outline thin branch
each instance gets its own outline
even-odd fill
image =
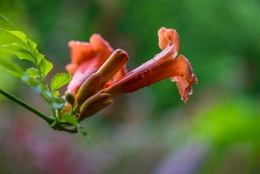
[[[0,93],[8,98],[13,101],[17,103],[27,109],[34,113],[43,119],[48,122],[49,126],[52,122],[53,124],[54,119],[44,114],[28,104],[14,96],[6,92],[1,89],[0,88]]]

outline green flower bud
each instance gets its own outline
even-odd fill
[[[68,93],[65,94],[65,100],[73,107],[75,102],[75,98],[73,94],[68,92]]]
[[[85,101],[87,99],[91,96],[96,93],[100,90],[100,84],[99,86],[100,78],[100,73],[95,73],[91,75],[81,86],[78,92],[77,97],[77,101],[79,106],[81,106]]]
[[[78,119],[80,121],[84,119],[93,115],[109,105],[110,103],[111,105],[112,101],[110,98],[110,94],[106,93],[99,93],[95,95],[94,95],[84,102],[80,109],[80,115]]]

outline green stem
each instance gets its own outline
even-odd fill
[[[6,92],[1,89],[0,88],[0,93],[8,98],[22,106],[27,109],[34,113],[43,119],[48,122],[49,126],[52,122],[53,123],[54,120],[48,116],[44,114],[28,104],[14,96]]]

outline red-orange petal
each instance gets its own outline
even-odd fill
[[[90,43],[92,46],[94,51],[100,54],[101,54],[102,58],[106,60],[112,53],[114,50],[107,41],[106,41],[98,34],[93,34],[90,38]]]
[[[188,98],[192,93],[192,88],[189,82],[184,77],[180,76],[176,76],[172,78],[171,79],[174,83],[175,81],[177,86],[182,99],[184,102],[185,103],[187,102]]]
[[[72,64],[73,63],[80,64],[87,59],[91,58],[95,56],[95,53],[92,46],[89,43],[85,42],[74,41],[70,41],[68,44],[70,49],[71,55]]]
[[[77,92],[80,87],[84,82],[91,74],[96,72],[109,57],[113,51],[113,48],[98,34],[93,34],[90,38],[90,43],[85,42],[71,41],[69,42],[69,46],[71,53],[72,64],[69,64],[66,68],[67,70],[73,74],[73,76],[72,80],[68,85],[67,90],[68,92],[77,93]]]
[[[167,46],[168,47],[172,47],[173,51],[173,57],[176,57],[178,54],[180,46],[180,41],[179,36],[176,30],[170,29],[166,29],[165,27],[161,27],[163,28],[159,29],[158,33],[159,39],[159,47],[163,50],[165,50]]]
[[[70,82],[67,87],[67,92],[76,93],[77,93],[79,89],[84,82],[92,73],[96,72],[101,65],[93,63],[87,61],[83,63],[78,67],[78,68],[74,74],[71,81]]]

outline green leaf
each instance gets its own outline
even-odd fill
[[[23,69],[18,65],[8,60],[4,59],[0,59],[0,69],[10,74],[19,78],[21,78],[24,73]]]
[[[11,31],[0,28],[0,30],[6,31],[7,32],[15,36],[21,40],[26,44],[27,44],[27,40],[26,36],[23,32],[19,31]]]
[[[52,94],[53,97],[58,97],[59,95],[59,91],[53,91]]]
[[[30,51],[24,48],[25,47],[21,45],[23,44],[14,43],[13,44],[5,45],[2,46],[2,48],[3,50],[15,55],[20,59],[25,59],[30,61],[34,63],[34,64],[38,63],[36,61],[31,55]]]
[[[27,44],[35,58],[36,58],[37,65],[39,65],[39,63],[40,63],[43,58],[44,60],[44,55],[40,54],[38,50],[36,49],[37,45],[36,43],[29,39],[27,39]]]
[[[44,55],[39,53],[38,54],[38,50],[37,52],[33,51],[33,55],[35,56],[37,63],[38,66],[40,63],[40,61],[41,63],[44,58]],[[51,69],[53,68],[52,63],[50,62],[48,63],[51,63],[52,68]],[[44,60],[46,61],[46,59]],[[45,63],[46,63],[47,62],[45,62]]]
[[[32,54],[30,59],[28,57],[28,61],[29,60],[31,60],[34,64],[39,65],[39,64],[44,57],[42,54],[40,54],[36,48],[37,46],[37,44],[31,40],[27,38],[25,34],[20,31],[11,31],[0,28],[0,30],[6,31],[7,32],[15,36],[24,42],[25,45],[22,44],[18,42],[19,44],[20,45],[11,44],[11,45],[20,47],[25,49]],[[1,14],[0,17],[1,19]],[[10,52],[9,50],[8,52]]]
[[[42,59],[39,65],[39,68],[43,76],[44,79],[51,70],[52,70],[53,66],[53,64],[47,60],[46,59]]]
[[[55,91],[61,87],[65,85],[71,81],[72,77],[70,74],[64,73],[59,73],[61,74],[56,74],[51,80],[50,86],[51,90],[51,91]]]
[[[27,46],[28,44],[29,48],[34,49],[36,49],[37,45],[36,43],[29,39],[27,39]]]
[[[68,114],[64,114],[63,116],[62,114],[62,118],[61,121],[67,122],[74,126],[77,126],[78,122],[76,118],[74,118],[76,117]]]
[[[25,73],[28,77],[35,78],[40,77],[40,74],[36,68],[31,68],[27,69]]]
[[[23,75],[22,80],[23,81],[27,84],[31,86],[39,86],[45,90],[44,86],[42,84],[38,79],[34,79],[27,76],[28,75]]]

